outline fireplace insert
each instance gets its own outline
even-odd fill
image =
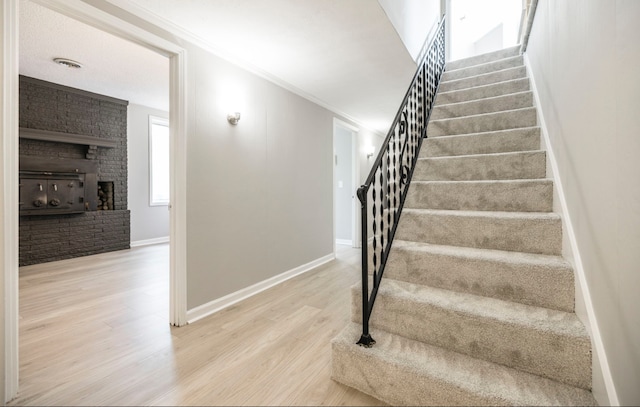
[[[33,172],[25,171],[20,173],[20,212],[27,215],[53,213],[79,213],[85,211],[84,191],[85,179],[85,174],[79,174],[69,173]]]
[[[73,159],[57,159],[26,156],[20,156],[20,192],[19,209],[20,215],[45,215],[82,213],[86,211],[96,210],[98,197],[97,184],[96,163],[89,160]]]

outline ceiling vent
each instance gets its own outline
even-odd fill
[[[68,68],[78,69],[83,67],[83,65],[79,62],[64,58],[54,58],[53,61],[58,64],[64,66]]]

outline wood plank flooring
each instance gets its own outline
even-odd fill
[[[168,325],[168,245],[156,245],[20,268],[20,395],[8,405],[384,405],[379,401],[331,380],[330,339],[347,324],[350,312],[350,286],[359,280],[359,250],[338,246],[338,260],[297,277],[188,326],[177,328]]]

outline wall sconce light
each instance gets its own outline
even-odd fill
[[[369,159],[374,155],[375,151],[375,147],[373,145],[369,145],[365,147],[365,152],[367,159]]]
[[[227,119],[229,123],[233,125],[237,125],[238,121],[239,121],[241,116],[239,112],[233,112],[235,113],[230,113],[227,115]]]

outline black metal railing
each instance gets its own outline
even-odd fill
[[[369,321],[406,195],[422,142],[426,135],[427,125],[445,62],[445,51],[444,16],[436,29],[434,36],[418,64],[418,68],[387,136],[364,184],[356,191],[361,204],[362,246],[362,313],[363,333],[357,344],[368,347],[375,343],[369,332]],[[372,267],[373,286],[369,293],[369,271]],[[372,216],[372,222],[367,221],[369,210]],[[371,227],[372,236],[371,243],[369,236]]]

